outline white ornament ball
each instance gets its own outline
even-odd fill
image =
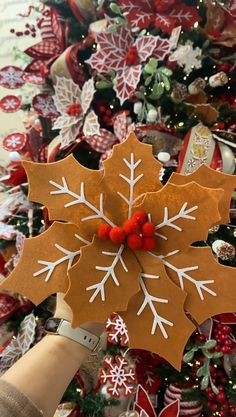
[[[147,121],[151,123],[157,122],[156,121],[158,114],[156,110],[154,109],[150,109],[147,114]]]
[[[197,401],[183,401],[182,399],[182,395],[183,393],[189,391],[185,388],[181,388],[173,384],[170,384],[167,388],[165,392],[164,401],[165,406],[166,406],[178,399],[180,400],[180,406],[179,417],[200,417],[202,410],[202,405]]]
[[[13,152],[9,152],[9,157],[10,161],[15,162],[21,161],[21,159],[22,159],[20,154],[16,151],[11,151]]]
[[[139,115],[142,109],[142,105],[143,106],[142,102],[137,102],[135,103],[134,104],[134,113],[138,115],[138,113]]]
[[[157,156],[158,160],[163,163],[167,163],[170,159],[171,156],[170,155],[168,152],[159,152]]]

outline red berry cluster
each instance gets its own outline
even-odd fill
[[[208,399],[206,404],[208,412],[209,411],[213,413],[209,416],[211,417],[215,417],[217,412],[218,417],[235,417],[236,415],[236,407],[231,404],[230,403],[228,398],[225,392],[225,388],[222,384],[218,385],[217,384],[218,394],[215,394],[209,386],[205,391],[206,394],[208,398]],[[220,371],[216,371],[217,375],[218,375],[218,379],[221,379],[224,384],[224,379],[226,379],[224,372],[222,370]]]
[[[224,352],[222,353],[227,354],[231,352],[231,351],[234,347],[234,342],[231,340],[230,335],[232,333],[232,329],[228,326],[221,323],[217,323],[214,327],[213,332],[213,336],[216,341],[217,341],[217,345],[215,348],[216,351]]]
[[[112,111],[109,107],[108,109],[105,105],[100,105],[98,109],[101,116],[101,120],[106,124],[108,124],[110,121],[110,119],[112,115]]]
[[[36,27],[32,24],[27,23],[25,26],[25,30],[23,31],[15,31],[15,29],[14,28],[10,29],[10,32],[18,37],[25,36],[32,36],[34,39],[36,36]]]
[[[78,116],[80,115],[82,110],[81,109],[81,105],[79,103],[75,103],[73,104],[67,108],[67,114],[70,116]]]
[[[131,66],[133,65],[137,65],[141,62],[140,61],[138,53],[136,46],[130,46],[128,49],[128,51],[125,57],[125,62],[126,60],[127,65]]]
[[[117,226],[112,227],[107,224],[103,224],[99,226],[98,230],[98,234],[99,238],[108,239],[115,243],[121,243],[126,241],[129,248],[133,250],[137,250],[142,249],[148,251],[154,248],[155,240],[154,242],[155,227],[153,223],[149,222],[146,213],[139,211],[134,213],[131,219],[125,221],[122,228]]]

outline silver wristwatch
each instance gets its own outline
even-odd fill
[[[49,318],[46,322],[44,327],[47,334],[52,334],[61,335],[66,337],[80,344],[88,349],[93,352],[97,349],[101,338],[97,336],[84,329],[78,327],[76,328],[72,328],[70,322],[63,319],[57,318]]]

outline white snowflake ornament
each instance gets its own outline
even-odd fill
[[[202,51],[200,47],[193,48],[193,44],[191,41],[187,41],[185,45],[179,45],[177,49],[169,56],[169,60],[171,61],[175,61],[177,62],[179,66],[183,67],[183,69],[186,74],[190,74],[193,70],[194,69],[198,69],[202,67]]]
[[[15,66],[9,66],[2,68],[0,71],[0,85],[6,88],[11,89],[16,89],[22,87],[25,83],[24,78],[23,80],[24,71],[23,71],[19,68]]]
[[[54,123],[53,129],[55,130],[60,129],[61,144],[61,148],[67,147],[74,142],[76,138],[81,131],[83,125],[83,132],[85,136],[95,135],[100,133],[100,127],[97,116],[93,110],[89,111],[95,91],[93,78],[84,83],[82,90],[80,89],[79,85],[75,84],[73,80],[62,77],[57,77],[57,81],[55,87],[55,96],[53,97],[56,108],[61,114]]]
[[[104,385],[108,383],[107,392],[113,397],[119,398],[120,396],[124,395],[125,397],[133,395],[134,391],[135,376],[135,372],[132,366],[128,363],[127,359],[121,356],[114,357],[110,355],[106,355],[102,363],[105,369],[100,369],[99,374],[99,379],[101,384]]]
[[[23,133],[12,133],[4,138],[2,144],[4,149],[8,151],[17,151],[23,149],[24,145],[25,146],[27,139],[27,135]]]
[[[38,94],[33,98],[33,102],[32,102],[34,110],[41,116],[47,118],[54,118],[58,116],[58,113],[51,96],[47,94]]]
[[[126,325],[123,320],[118,314],[115,313],[109,317],[106,324],[107,335],[107,339],[110,343],[115,344],[121,343],[122,346],[128,346],[129,337],[128,336],[128,330]]]
[[[21,104],[21,98],[13,95],[7,95],[0,100],[0,109],[5,112],[7,113],[11,113],[15,112],[20,108]]]

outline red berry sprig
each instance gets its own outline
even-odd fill
[[[109,239],[115,243],[119,243],[126,242],[128,247],[133,250],[137,250],[142,249],[148,251],[153,249],[155,244],[155,238],[154,240],[155,231],[155,227],[153,223],[149,221],[147,214],[141,211],[136,211],[131,219],[125,221],[122,227],[116,226],[112,227],[107,224],[103,224],[98,227],[98,238]]]
[[[217,341],[217,345],[215,348],[216,351],[224,352],[222,353],[226,354],[230,353],[233,348],[235,347],[234,343],[230,337],[231,332],[232,334],[232,329],[228,326],[221,323],[217,323],[214,327],[213,332],[214,339]]]
[[[112,116],[112,112],[111,108],[105,105],[106,104],[101,104],[98,109],[100,116],[101,122],[106,123],[104,124],[109,124],[110,121]]]

